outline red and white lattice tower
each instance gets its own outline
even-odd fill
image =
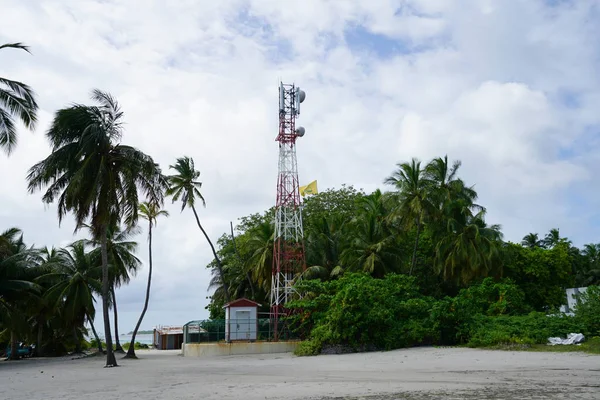
[[[277,192],[275,216],[275,230],[273,256],[271,293],[271,327],[273,334],[273,338],[276,342],[281,334],[280,317],[286,315],[285,304],[292,299],[295,292],[293,287],[294,277],[305,268],[302,216],[296,153],[296,139],[304,135],[305,131],[303,127],[296,128],[295,121],[300,112],[300,105],[304,100],[306,94],[294,85],[280,83],[279,90],[279,132],[276,139],[279,143],[279,154]]]

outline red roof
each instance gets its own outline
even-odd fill
[[[242,299],[237,299],[230,302],[224,305],[223,308],[234,307],[257,307],[261,306],[260,304],[254,301],[250,300],[246,298],[240,298]]]

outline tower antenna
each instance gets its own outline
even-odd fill
[[[279,153],[277,191],[275,214],[275,229],[273,255],[272,276],[270,300],[271,304],[271,328],[273,332],[273,340],[278,341],[283,329],[280,325],[280,318],[288,314],[285,304],[293,298],[295,291],[293,284],[295,275],[305,269],[305,260],[303,234],[303,228],[296,151],[296,140],[305,135],[305,128],[295,126],[296,117],[300,114],[300,105],[305,99],[305,92],[293,84],[284,84],[280,81],[278,94],[279,100],[279,130],[276,140],[279,144]]]

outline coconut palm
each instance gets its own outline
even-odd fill
[[[37,113],[38,107],[33,90],[27,85],[23,83],[0,77],[0,147],[9,155],[17,144],[17,134],[15,126],[14,119],[17,118],[29,129],[33,131],[37,120]],[[0,49],[6,49],[10,48],[23,50],[29,52],[29,48],[21,43],[9,43],[0,45]]]
[[[586,260],[587,268],[585,271],[582,271],[582,280],[584,285],[596,285],[600,284],[600,243],[598,244],[588,244],[584,245],[583,254]]]
[[[148,307],[149,301],[153,268],[152,247],[152,231],[157,222],[158,217],[163,216],[168,217],[169,213],[165,210],[160,209],[160,204],[153,202],[144,202],[139,204],[139,211],[142,218],[148,220],[148,245],[149,267],[148,277],[145,300],[142,312],[138,321],[133,331],[129,348],[125,357],[128,358],[137,358],[135,352],[135,339]]]
[[[47,134],[53,152],[45,159],[31,167],[27,176],[29,189],[31,193],[46,187],[46,191],[42,199],[46,203],[58,202],[59,224],[68,212],[74,213],[77,231],[86,223],[91,226],[94,240],[100,241],[102,265],[102,298],[105,338],[107,346],[106,367],[118,366],[113,352],[109,313],[110,296],[109,263],[107,240],[110,227],[122,223],[127,227],[135,226],[138,218],[139,189],[150,199],[162,200],[162,190],[156,190],[165,183],[160,169],[150,156],[133,147],[121,144],[123,114],[116,100],[109,94],[96,89],[92,93],[92,99],[100,104],[91,106],[78,104],[57,111]]]
[[[252,279],[260,289],[267,293],[271,291],[271,282],[273,262],[274,232],[274,222],[264,219],[259,224],[249,231],[249,238],[246,245],[249,252],[249,257],[246,261],[246,270],[250,272]]]
[[[102,292],[100,280],[102,273],[101,267],[97,263],[92,252],[87,251],[88,241],[80,240],[73,243],[66,248],[58,250],[56,256],[52,262],[52,271],[38,278],[40,282],[56,282],[46,290],[45,296],[56,308],[60,309],[65,322],[71,327],[76,345],[76,352],[80,351],[79,336],[77,331],[83,329],[86,321],[92,323],[95,313],[94,294]]]
[[[471,205],[472,209],[479,211],[484,210],[482,207],[474,203],[477,199],[477,193],[473,187],[467,187],[462,179],[457,176],[458,170],[462,164],[459,160],[454,161],[450,167],[447,155],[446,156],[433,159],[426,165],[424,175],[426,180],[432,185],[430,193],[431,202],[436,206],[437,210],[442,210],[445,204],[455,200],[460,199]],[[439,215],[435,217],[439,218]]]
[[[390,215],[391,218],[399,220],[402,226],[408,229],[417,228],[409,275],[411,275],[415,267],[417,259],[417,253],[422,225],[425,219],[433,213],[434,207],[430,196],[432,184],[427,178],[424,170],[421,166],[421,162],[414,157],[410,163],[401,163],[397,164],[397,169],[388,177],[384,181],[384,183],[393,186],[397,191],[396,196],[396,204]]]
[[[131,276],[135,276],[138,270],[141,266],[141,262],[135,254],[137,250],[138,243],[130,238],[139,233],[139,229],[135,227],[127,229],[122,229],[117,226],[109,228],[107,240],[107,248],[109,263],[109,281],[112,304],[115,336],[115,352],[124,352],[119,340],[118,321],[118,310],[115,289],[130,282]],[[96,248],[92,253],[100,265],[101,259],[100,248]],[[96,246],[101,243],[92,241]]]
[[[44,354],[44,347],[43,338],[44,332],[49,325],[49,321],[57,316],[59,311],[55,305],[46,296],[47,292],[54,283],[41,278],[47,273],[53,271],[56,265],[62,261],[58,249],[45,247],[37,252],[37,273],[33,280],[40,286],[40,295],[36,296],[36,300],[32,305],[29,311],[35,323],[37,329],[35,355],[41,358]]]
[[[340,258],[344,270],[366,272],[375,277],[383,277],[386,273],[399,270],[400,262],[400,253],[395,241],[395,237],[389,229],[386,223],[388,213],[385,207],[385,196],[377,189],[374,193],[359,200],[359,214],[351,223],[351,236],[348,244],[341,253]]]
[[[543,241],[539,239],[539,235],[536,233],[529,233],[522,238],[521,245],[530,249],[542,247],[544,246]]]
[[[345,222],[342,215],[333,214],[328,217],[321,217],[312,227],[308,233],[306,243],[306,252],[307,264],[310,265],[303,273],[303,277],[310,279],[317,278],[327,279],[335,276],[342,272],[340,258],[344,243]]]
[[[571,245],[571,241],[566,238],[562,237],[561,238],[560,232],[558,228],[554,228],[549,231],[549,232],[545,237],[542,242],[544,246],[548,248],[552,248],[559,244],[560,243],[565,243],[569,245]]]
[[[195,169],[194,162],[192,158],[185,156],[177,159],[175,164],[169,167],[175,170],[178,174],[168,176],[170,186],[167,191],[167,195],[172,197],[174,203],[181,199],[182,207],[182,211],[187,207],[191,208],[193,212],[198,226],[208,242],[213,254],[222,284],[227,303],[230,299],[228,284],[225,279],[224,273],[221,261],[212,242],[200,222],[195,206],[197,201],[200,201],[203,206],[205,206],[205,200],[200,191],[202,184],[198,179],[201,173]]]
[[[0,325],[9,330],[10,334],[11,354],[10,358],[15,361],[19,358],[17,349],[18,345],[18,335],[27,327],[28,323],[26,318],[21,311],[25,303],[29,298],[32,290],[36,287],[29,278],[28,263],[30,260],[30,252],[23,240],[23,233],[17,228],[12,228],[3,232],[0,236]]]
[[[477,278],[486,276],[501,264],[499,250],[502,237],[499,225],[487,226],[484,220],[485,212],[481,211],[474,215],[467,201],[456,200],[448,205],[445,213],[447,217],[447,233],[436,243],[434,261],[438,272],[442,273],[445,279],[458,281],[465,284]]]

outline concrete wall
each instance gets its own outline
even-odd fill
[[[279,342],[255,342],[251,343],[245,342],[221,343],[184,343],[182,349],[182,354],[187,357],[200,357],[223,356],[251,354],[259,354],[284,353],[293,352],[300,343],[300,341],[281,341]]]

